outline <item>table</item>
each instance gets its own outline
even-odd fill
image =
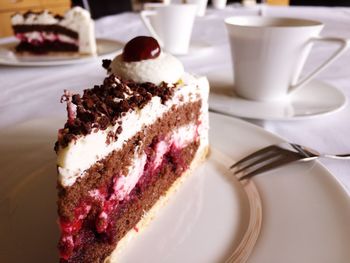
[[[100,83],[105,75],[105,71],[102,67],[100,59],[87,64],[51,67],[25,68],[0,66],[0,129],[22,122],[39,118],[65,116],[65,107],[59,101],[64,89],[80,92],[84,89]],[[350,107],[346,106],[342,111],[328,116],[300,121],[250,121],[269,131],[279,135],[290,141],[306,145],[325,152],[344,153],[350,152],[349,132],[350,128]],[[207,15],[196,20],[193,33],[192,44],[205,44],[210,52],[199,51],[187,56],[180,57],[187,71],[205,75],[212,72],[225,70],[231,73],[231,65],[228,42],[223,21],[225,17],[242,14],[257,14],[257,8],[246,8],[235,6],[229,6],[223,10],[207,10]],[[298,7],[267,7],[266,16],[283,16],[298,17],[319,20],[325,23],[324,35],[338,36],[350,38],[350,8]],[[96,31],[97,37],[114,39],[125,42],[138,35],[148,35],[146,29],[142,24],[136,13],[125,13],[117,15],[105,17],[96,21]],[[328,83],[339,89],[350,99],[350,50],[326,70],[319,75],[318,79]],[[348,174],[350,170],[350,162],[321,160],[350,191],[350,178]],[[307,72],[324,60],[331,51],[333,47],[318,45],[314,48],[305,68]]]

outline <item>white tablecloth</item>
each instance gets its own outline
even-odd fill
[[[63,116],[66,114],[64,105],[58,103],[64,89],[80,92],[84,89],[100,83],[105,75],[100,59],[90,63],[66,66],[29,68],[0,66],[0,129],[25,121],[39,118]],[[230,6],[221,11],[209,9],[206,16],[196,20],[192,38],[193,45],[204,45],[203,51],[196,49],[191,55],[180,57],[187,71],[206,75],[213,72],[225,70],[229,72],[231,65],[228,41],[223,21],[225,17],[241,14],[257,14],[257,9]],[[254,123],[293,142],[307,145],[321,151],[339,153],[350,152],[350,107],[346,106],[342,111],[328,116],[302,121],[254,121]],[[350,8],[298,7],[270,7],[266,9],[266,16],[284,16],[299,17],[320,20],[326,24],[322,34],[350,38]],[[149,35],[136,13],[125,13],[118,15],[102,18],[96,22],[96,31],[97,37],[110,38],[125,42],[138,35]],[[318,79],[331,84],[345,93],[348,99],[350,98],[350,50],[329,68],[319,75]],[[345,162],[324,160],[323,162],[350,190],[350,162]],[[322,61],[331,53],[332,47],[321,45],[317,45],[313,50],[305,68],[306,71],[311,70]]]

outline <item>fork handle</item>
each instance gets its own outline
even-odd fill
[[[340,154],[334,155],[328,154],[324,154],[319,156],[321,157],[335,159],[339,159],[341,160],[344,159],[342,160],[346,159],[344,160],[349,159],[350,161],[350,154]]]

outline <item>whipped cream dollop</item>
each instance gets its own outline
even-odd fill
[[[117,75],[126,80],[131,80],[138,83],[150,82],[158,85],[164,82],[171,84],[173,84],[179,81],[184,73],[184,68],[181,62],[173,56],[167,53],[162,52],[159,43],[155,38],[147,36],[139,36],[132,39],[124,46],[123,53],[114,58],[109,67],[109,71],[114,74]]]
[[[184,73],[184,68],[182,64],[178,59],[171,55],[167,53],[161,52],[159,56],[156,58],[132,62],[124,62],[122,54],[121,54],[114,58],[110,66],[111,73],[115,74],[126,80],[132,80],[139,83],[147,82],[151,82],[157,85],[163,82],[174,84],[180,80]]]

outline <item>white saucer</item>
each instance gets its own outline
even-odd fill
[[[52,54],[48,55],[18,55],[13,51],[18,42],[15,38],[11,37],[12,38],[2,39],[0,45],[0,65],[17,66],[55,66],[62,65],[83,63],[93,61],[98,58],[109,55],[115,54],[122,49],[123,45],[122,43],[114,40],[106,39],[96,39],[97,49],[97,56],[77,54],[73,55],[66,53],[61,53],[56,55]]]
[[[346,104],[346,98],[342,92],[331,85],[317,80],[314,80],[282,101],[276,102],[262,102],[246,100],[237,96],[233,91],[233,80],[226,76],[217,76],[222,74],[214,74],[208,77],[211,85],[211,91],[209,99],[209,108],[213,111],[244,118],[270,120],[296,120],[322,116],[336,112],[344,108]]]

